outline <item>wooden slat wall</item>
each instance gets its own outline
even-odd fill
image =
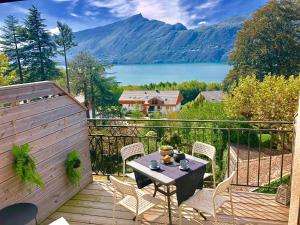
[[[300,99],[299,102],[298,114],[295,120],[295,137],[293,153],[293,167],[292,174],[291,193],[291,198],[289,214],[289,225],[299,225],[300,223],[300,171]]]
[[[0,87],[0,208],[4,207],[17,202],[31,202],[37,205],[39,209],[38,220],[42,221],[80,190],[92,181],[92,175],[89,152],[88,129],[85,108],[65,92],[53,82],[39,82],[37,83]],[[31,148],[31,154],[35,158],[37,165],[37,169],[41,174],[46,185],[45,191],[35,187],[30,192],[27,187],[22,184],[19,178],[15,176],[12,165],[14,160],[11,152],[12,144],[19,144],[29,143]],[[68,153],[74,148],[79,151],[83,159],[84,167],[83,178],[79,187],[74,187],[70,185],[66,176],[64,164]]]

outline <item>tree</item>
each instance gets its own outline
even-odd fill
[[[238,34],[235,46],[229,58],[229,63],[234,66],[224,81],[224,86],[228,87],[240,78],[248,75],[255,74],[259,80],[263,80],[266,75],[270,73],[273,75],[280,75],[284,74],[287,77],[291,75],[297,75],[300,70],[300,41],[299,37],[300,15],[300,6],[299,2],[290,0],[270,0],[270,2],[256,12],[253,16],[251,20],[247,21],[243,24],[243,28]]]
[[[65,67],[67,82],[67,89],[69,94],[70,92],[70,81],[68,68],[67,57],[67,51],[76,45],[73,41],[74,37],[72,31],[72,29],[66,24],[64,24],[58,21],[57,24],[57,26],[59,30],[59,35],[56,35],[55,37],[55,41],[58,46],[63,49],[59,52],[59,53],[64,56],[65,63]]]
[[[0,42],[0,44],[2,47],[3,51],[9,58],[11,62],[10,65],[10,70],[14,71],[15,70],[18,72],[20,83],[24,82],[22,69],[21,62],[22,57],[21,54],[20,46],[22,42],[21,30],[21,26],[18,23],[18,21],[14,16],[10,15],[4,20],[5,25],[1,28],[2,33]]]
[[[7,55],[3,54],[0,54],[0,86],[5,86],[11,84],[15,80],[16,76],[16,72],[14,71],[9,71],[9,61]]]
[[[292,121],[297,110],[300,87],[300,77],[291,76],[287,79],[283,76],[273,76],[269,74],[260,82],[253,76],[248,76],[244,78],[240,78],[239,83],[233,85],[229,93],[224,96],[225,112],[231,116],[243,116],[249,120],[286,121]]]
[[[25,30],[24,34],[26,39],[24,50],[25,57],[24,62],[27,69],[28,76],[27,80],[31,82],[34,81],[38,81],[51,80],[61,75],[55,67],[55,63],[52,59],[55,55],[56,46],[55,45],[46,29],[46,25],[44,23],[44,19],[41,18],[41,14],[35,6],[33,6],[29,9],[29,13],[25,21]]]
[[[76,94],[83,93],[85,101],[85,106],[88,107],[90,103],[92,107],[92,115],[95,119],[96,115],[96,109],[101,110],[101,107],[109,105],[114,105],[116,101],[115,96],[113,90],[117,88],[117,83],[114,77],[105,77],[105,71],[110,65],[101,64],[95,57],[86,52],[80,52],[70,63],[70,73],[72,81]]]

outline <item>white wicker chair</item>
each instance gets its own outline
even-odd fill
[[[135,143],[128,145],[125,146],[120,150],[122,159],[123,161],[123,177],[126,176],[134,180],[135,180],[135,176],[134,173],[126,173],[126,161],[129,157],[133,156],[138,155],[144,156],[145,154],[144,147],[142,143],[138,142],[139,143]]]
[[[230,176],[220,183],[218,185],[215,189],[204,189],[200,190],[187,200],[182,203],[179,208],[179,224],[181,225],[182,223],[182,211],[183,205],[185,205],[192,208],[196,210],[201,214],[203,212],[212,215],[218,223],[219,222],[217,216],[217,211],[226,201],[230,201],[233,219],[233,224],[234,222],[234,215],[232,197],[231,184],[236,172],[234,171]],[[223,195],[227,190],[228,189],[229,191],[229,196],[225,196]]]
[[[214,189],[216,187],[215,176],[215,169],[214,171],[215,165],[215,158],[216,150],[214,146],[205,143],[199,142],[195,142],[193,146],[192,153],[193,157],[195,153],[206,156],[207,157],[211,160],[212,173],[205,173],[203,179],[205,180],[211,177],[213,177],[213,185]]]
[[[126,208],[132,212],[135,213],[135,224],[138,224],[140,216],[142,221],[142,214],[148,210],[159,204],[163,204],[163,202],[159,199],[155,198],[148,194],[146,194],[141,190],[137,189],[136,190],[134,186],[127,183],[119,180],[112,176],[110,176],[110,179],[112,183],[114,188],[113,219],[113,224],[117,224],[115,222],[115,209],[117,204],[124,206]],[[117,196],[118,191],[124,197],[118,201]]]

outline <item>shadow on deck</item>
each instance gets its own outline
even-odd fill
[[[89,224],[102,225],[106,225],[113,224],[112,219],[112,194],[113,186],[105,179],[96,177],[93,182],[67,202],[43,222],[42,225],[48,224],[54,220],[63,217],[72,225],[85,225]],[[288,207],[282,205],[274,201],[274,195],[243,192],[234,192],[233,196],[234,212],[235,215],[234,220],[235,224],[253,224],[266,225],[287,224],[288,218]],[[153,209],[145,214],[142,224],[166,224],[168,218],[163,213],[164,211],[162,206]],[[132,219],[134,215],[126,209],[118,205],[117,210],[117,224],[122,225],[130,225],[135,223]],[[212,224],[218,224],[210,217],[205,221],[198,219],[198,223],[192,220],[191,221],[192,212],[191,208],[184,211],[184,217],[183,224],[188,225],[201,224],[205,225]],[[218,213],[219,217],[219,221],[222,221],[222,224],[234,224],[230,212],[230,205],[226,203]],[[173,217],[174,221],[178,215],[177,208],[173,205]],[[153,187],[152,185],[142,190],[149,193],[153,193]],[[174,224],[178,224],[176,220]]]

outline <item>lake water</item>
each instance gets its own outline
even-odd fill
[[[107,72],[116,77],[117,81],[124,85],[132,84],[133,85],[137,85],[153,83],[166,82],[180,82],[190,80],[195,80],[209,82],[221,82],[230,70],[230,66],[228,64],[214,63],[182,63],[178,64],[144,64],[122,65],[116,65],[111,69]]]

